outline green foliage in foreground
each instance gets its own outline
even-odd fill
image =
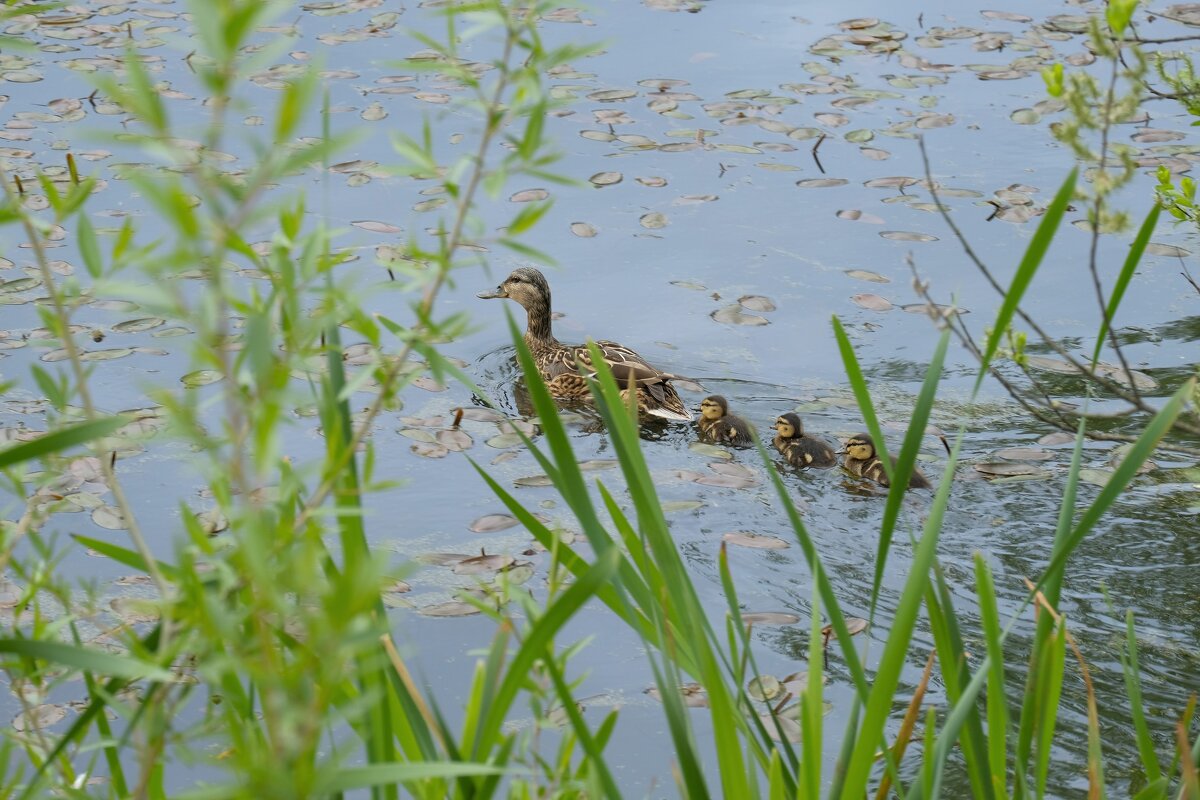
[[[3,797],[333,798],[360,788],[379,798],[618,797],[622,790],[605,749],[619,729],[618,712],[585,721],[574,698],[576,647],[558,641],[566,624],[594,599],[644,641],[667,725],[678,794],[690,797],[938,797],[950,768],[964,770],[976,797],[1039,797],[1047,787],[1062,682],[1076,669],[1089,688],[1089,782],[1096,797],[1105,791],[1099,716],[1085,663],[1058,608],[1070,559],[1196,393],[1194,378],[1164,403],[1095,500],[1083,505],[1076,495],[1085,421],[1081,423],[1050,556],[1019,614],[1001,619],[987,560],[976,558],[976,594],[982,630],[968,630],[937,559],[942,523],[965,430],[960,430],[912,555],[882,652],[870,661],[855,645],[833,578],[766,452],[759,452],[807,563],[813,596],[806,680],[768,702],[725,553],[717,562],[729,609],[722,618],[710,618],[670,534],[641,449],[635,417],[608,371],[598,373],[592,391],[622,469],[628,499],[580,471],[566,430],[515,329],[512,335],[543,433],[528,445],[587,537],[587,552],[568,545],[481,468],[479,476],[552,553],[545,596],[505,581],[467,598],[497,622],[494,638],[476,665],[463,708],[442,709],[407,666],[408,643],[395,640],[379,595],[390,567],[370,547],[364,522],[371,492],[393,487],[378,478],[365,429],[419,373],[408,357],[419,353],[439,378],[454,372],[436,348],[466,321],[437,317],[434,300],[454,270],[473,265],[462,253],[480,191],[500,191],[508,175],[542,175],[553,157],[543,141],[541,74],[581,52],[543,48],[534,19],[499,2],[482,2],[447,13],[450,43],[460,15],[492,25],[503,50],[490,84],[460,64],[452,45],[429,41],[483,114],[478,154],[443,171],[427,141],[396,140],[413,174],[434,177],[454,199],[432,243],[413,241],[394,270],[414,298],[411,321],[377,320],[361,312],[360,295],[332,280],[340,260],[325,229],[305,229],[303,204],[262,205],[265,189],[297,168],[327,161],[337,139],[299,148],[292,143],[316,89],[308,76],[284,90],[258,172],[235,180],[182,152],[168,154],[188,169],[133,178],[174,233],[170,241],[143,244],[130,226],[100,235],[86,219],[87,182],[46,188],[55,222],[72,224],[96,294],[140,286],[142,304],[197,331],[194,365],[220,378],[209,395],[161,391],[162,412],[113,416],[98,408],[69,330],[83,287],[46,269],[43,227],[9,190],[0,217],[24,226],[50,293],[44,320],[68,352],[64,371],[33,376],[53,406],[53,433],[0,451],[0,470],[27,504],[18,522],[4,524],[2,561],[25,585],[16,624],[0,642],[4,670],[28,707],[65,682],[82,678],[87,702],[65,730],[7,733],[0,784]],[[128,545],[78,536],[81,545],[149,576],[157,594],[143,604],[146,622],[114,632],[115,652],[83,639],[91,603],[54,574],[59,552],[42,531],[58,500],[35,491],[67,464],[65,453],[86,444],[130,523]],[[187,444],[232,535],[219,538],[187,509],[181,509],[182,535],[173,557],[151,551],[120,488],[119,432],[162,418]],[[1181,711],[1176,749],[1161,753],[1142,708],[1135,625],[1130,618],[1123,667],[1146,784],[1139,798],[1197,797],[1200,745],[1187,740],[1194,707]],[[876,546],[872,622],[900,520],[904,491],[933,403],[949,341],[941,334],[895,465]],[[216,97],[237,96],[242,38],[261,19],[262,3],[220,2],[203,27],[203,77]],[[146,126],[143,143],[161,148],[176,129],[135,59],[126,84],[103,87]],[[1003,332],[1053,238],[1074,184],[1071,175],[1029,246],[992,330]],[[304,375],[302,400],[320,419],[326,452],[309,464],[284,458],[296,374]],[[856,697],[843,731],[826,729],[822,673],[833,657],[845,663]],[[847,374],[869,427],[882,445],[872,400],[848,337],[833,321]],[[932,630],[936,647],[920,687],[909,697],[899,683],[921,626]],[[1023,681],[1015,683],[1009,636],[1024,623],[1035,629]],[[345,367],[344,327],[370,343],[375,360],[355,374]],[[264,290],[246,290],[227,270],[230,259],[241,259],[269,277]],[[525,253],[516,236],[537,222],[544,205],[522,209],[499,244]],[[191,762],[222,778],[181,793],[174,770]],[[265,255],[246,244],[252,225],[267,219],[278,228]],[[926,707],[922,699],[935,662],[948,699],[944,708]],[[366,417],[351,413],[350,396],[371,382],[379,394]],[[694,680],[707,697],[707,712],[687,708],[679,687]],[[216,150],[226,108],[219,103],[204,141]],[[172,276],[196,269],[201,291],[184,292]],[[704,741],[692,723],[699,712],[711,715],[712,739]],[[207,402],[224,409],[220,426],[205,427]],[[486,161],[501,139],[509,146],[498,164]],[[536,719],[529,729],[505,724],[523,714]],[[837,649],[823,646],[827,622]],[[981,372],[998,347],[994,333]]]

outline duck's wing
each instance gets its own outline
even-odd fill
[[[662,402],[666,399],[662,383],[672,377],[650,365],[634,351],[613,341],[597,341],[596,344],[604,361],[612,373],[619,387],[626,388],[631,381],[637,386],[643,388],[657,401]],[[595,367],[590,349],[581,347],[574,352],[585,369],[594,373]]]

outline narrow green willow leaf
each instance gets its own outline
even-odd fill
[[[1155,202],[1137,233],[1121,270],[1114,285],[1107,304],[1104,318],[1101,323],[1092,357],[1093,364],[1099,359],[1099,355],[1109,330],[1109,321],[1114,319],[1129,284],[1151,238],[1161,211],[1161,206]]]
[[[130,420],[117,416],[111,416],[83,422],[63,427],[32,440],[0,450],[0,469],[19,463],[29,461],[107,436]]]
[[[1064,213],[1073,195],[1078,169],[1076,168],[1070,172],[1048,207],[1034,235],[1027,248],[1007,290],[983,352],[973,394],[977,392],[1000,342],[1007,330],[1014,314],[1024,294],[1042,261],[1057,231]]]
[[[56,664],[122,679],[131,680],[150,679],[160,681],[174,680],[174,675],[169,671],[155,664],[146,662],[129,655],[118,655],[88,647],[60,642],[8,638],[0,640],[0,652],[41,659]]]
[[[73,538],[82,545],[118,562],[138,570],[143,573],[147,572],[146,563],[141,554],[133,550],[101,540],[79,534],[71,534]],[[178,580],[179,574],[176,567],[161,561],[156,561],[156,565],[164,577],[172,581]]]

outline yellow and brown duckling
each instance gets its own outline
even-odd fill
[[[890,482],[881,459],[878,455],[872,437],[865,432],[847,439],[843,452],[845,453],[844,467],[853,475],[871,480],[885,487],[890,486]],[[914,466],[907,488],[927,489],[932,487],[926,476]],[[894,457],[891,463],[895,464]]]
[[[553,397],[566,400],[586,400],[590,398],[586,379],[594,373],[591,351],[584,345],[572,345],[561,343],[553,336],[551,324],[551,292],[547,280],[539,270],[531,267],[522,267],[515,270],[494,290],[478,293],[478,297],[484,299],[506,298],[514,300],[527,310],[527,328],[524,338],[537,368]],[[650,365],[634,351],[615,342],[602,340],[595,342],[624,395],[630,383],[634,385],[639,414],[677,421],[690,421],[694,418],[670,382],[674,376]]]
[[[838,463],[834,450],[825,442],[804,433],[802,421],[796,413],[789,412],[779,416],[774,425],[777,434],[774,439],[774,446],[783,456],[788,463],[797,468],[832,468]]]
[[[700,405],[701,418],[698,423],[701,441],[743,447],[754,445],[754,439],[751,427],[743,418],[728,413],[728,404],[724,396],[715,395],[705,398]]]

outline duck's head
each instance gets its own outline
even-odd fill
[[[841,452],[850,456],[850,458],[861,461],[868,460],[875,456],[876,450],[873,440],[868,434],[864,433],[853,436],[847,440],[843,449]]]
[[[700,411],[703,418],[709,420],[715,420],[724,416],[728,411],[727,400],[722,396],[714,395],[705,398],[700,405]]]
[[[514,270],[496,289],[478,293],[477,297],[484,299],[510,298],[527,309],[538,306],[550,307],[550,287],[544,276],[538,269],[531,267],[521,267]]]
[[[803,435],[803,424],[798,414],[791,412],[779,416],[775,423],[775,429],[779,436],[784,439],[788,439],[798,437]]]

